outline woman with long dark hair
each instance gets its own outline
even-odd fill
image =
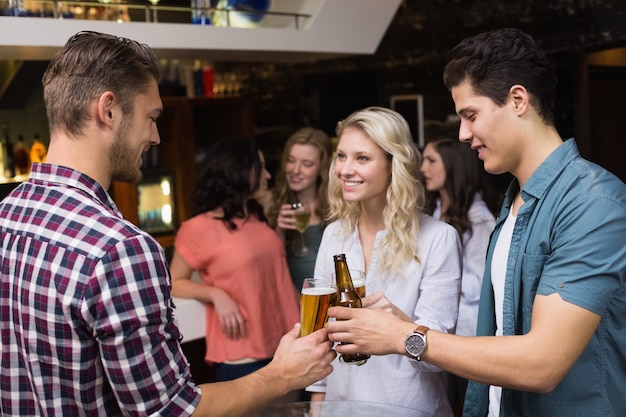
[[[262,207],[256,200],[267,191],[267,181],[271,177],[265,168],[263,155],[252,140],[241,138],[227,138],[219,141],[209,148],[203,164],[205,168],[199,179],[192,218],[183,223],[176,237],[174,253],[170,268],[172,279],[172,292],[174,296],[195,299],[206,304],[206,362],[214,366],[216,381],[230,380],[253,372],[269,362],[282,336],[299,321],[298,305],[286,264],[284,246],[276,234],[267,224]],[[202,283],[190,279],[194,270],[199,273]]]
[[[457,230],[463,246],[463,263],[462,286],[456,334],[468,336],[475,336],[479,302],[486,255],[490,235],[495,226],[495,214],[499,207],[501,200],[498,189],[483,168],[480,160],[476,157],[476,153],[467,145],[455,139],[444,137],[427,142],[423,152],[424,159],[421,167],[421,171],[426,191],[425,212],[452,225]],[[450,400],[455,410],[459,410],[463,402],[467,381],[450,374],[448,380]]]

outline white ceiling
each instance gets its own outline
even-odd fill
[[[275,0],[271,11],[288,11],[310,15],[299,30],[292,26],[277,27],[279,19],[273,22],[270,18],[263,26],[248,28],[202,26],[182,23],[118,22],[110,21],[21,17],[0,17],[0,60],[49,60],[60,47],[75,33],[82,30],[93,30],[130,38],[151,46],[160,58],[205,59],[217,61],[286,62],[306,61],[358,54],[374,54],[402,0]],[[289,6],[293,10],[285,10]]]

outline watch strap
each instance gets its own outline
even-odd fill
[[[424,339],[424,351],[426,350],[427,346],[426,334],[429,330],[428,326],[419,325],[418,326],[414,331],[414,333],[420,334]],[[421,354],[414,358],[418,361],[421,361]]]
[[[423,335],[421,336],[426,336],[426,334],[429,330],[430,329],[426,326],[420,325],[414,330],[414,332]]]

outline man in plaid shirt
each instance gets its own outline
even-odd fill
[[[175,309],[171,302],[170,281],[164,253],[156,240],[124,219],[106,191],[113,180],[135,182],[141,179],[142,154],[160,142],[156,121],[163,109],[158,90],[158,66],[154,53],[146,46],[125,38],[92,32],[79,32],[58,52],[43,76],[44,94],[51,136],[46,162],[33,164],[30,180],[18,186],[0,205],[0,227],[2,247],[0,254],[0,416],[131,416],[244,415],[289,391],[307,386],[331,372],[330,362],[336,356],[325,330],[301,339],[297,327],[284,336],[271,364],[253,374],[234,381],[196,386],[191,379],[189,367],[179,345],[181,336],[174,321]]]

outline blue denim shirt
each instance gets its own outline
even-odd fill
[[[500,417],[522,416],[575,417],[626,416],[626,185],[607,171],[581,157],[574,140],[566,141],[549,156],[535,172],[521,191],[525,203],[519,209],[513,233],[507,265],[504,293],[503,335],[527,334],[530,330],[535,294],[547,295],[557,292],[564,300],[594,312],[602,317],[598,328],[579,359],[552,392],[543,394],[502,389]],[[509,188],[489,246],[480,303],[477,335],[495,335],[494,300],[491,281],[491,262],[496,241],[519,187],[515,180]],[[486,417],[488,405],[488,385],[469,382],[463,416],[470,417]]]

